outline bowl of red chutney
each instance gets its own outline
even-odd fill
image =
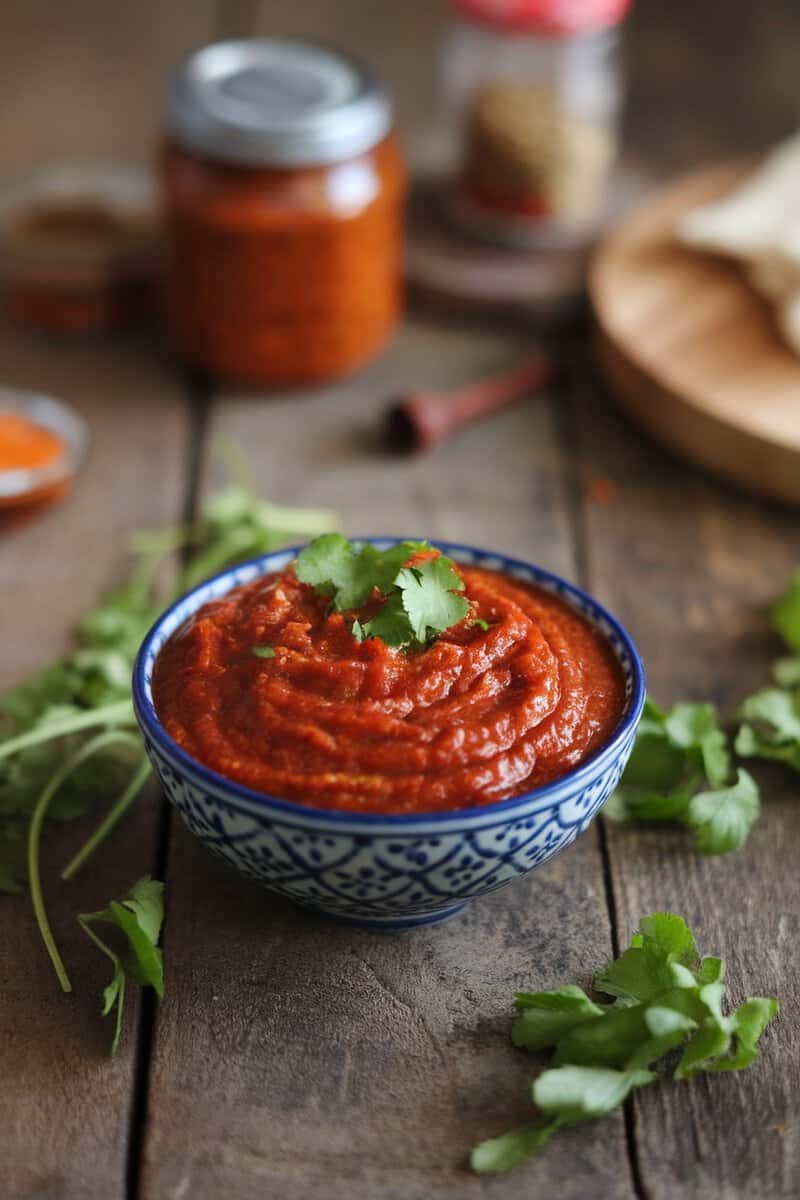
[[[203,845],[241,872],[297,903],[351,923],[398,930],[444,920],[461,910],[467,901],[506,886],[564,850],[586,829],[616,786],[632,748],[645,697],[644,670],[636,647],[621,623],[583,590],[534,564],[465,545],[372,537],[345,545],[375,570],[366,576],[317,554],[314,575],[302,546],[274,552],[225,571],[188,592],[158,619],[140,648],[134,671],[133,703],[149,757],[171,802]],[[320,584],[327,570],[342,586]]]

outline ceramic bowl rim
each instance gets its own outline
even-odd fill
[[[638,724],[644,705],[646,688],[644,666],[635,644],[622,623],[591,595],[555,573],[522,559],[463,543],[435,539],[435,546],[458,561],[458,554],[501,562],[503,573],[525,572],[534,574],[536,584],[541,582],[587,619],[594,628],[605,622],[622,645],[630,667],[631,689],[622,716],[610,739],[579,765],[552,781],[512,798],[464,808],[430,812],[386,814],[322,808],[293,802],[252,789],[210,769],[186,752],[167,733],[156,713],[146,669],[152,644],[175,611],[222,581],[230,581],[230,587],[213,598],[218,598],[238,585],[237,574],[255,568],[255,578],[268,573],[269,560],[297,555],[307,543],[276,549],[222,570],[186,591],[162,612],[143,639],[134,664],[132,686],[135,715],[143,733],[184,771],[216,792],[222,792],[227,803],[237,808],[236,799],[261,809],[333,825],[360,825],[397,830],[410,826],[437,826],[445,822],[484,823],[488,817],[523,810],[535,812],[551,803],[563,801],[590,783],[618,754]],[[354,544],[369,542],[386,546],[405,540],[420,540],[391,535],[352,537]],[[212,597],[208,596],[197,604],[192,613]],[[621,662],[621,654],[612,646],[617,661]]]

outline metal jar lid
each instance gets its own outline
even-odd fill
[[[170,81],[167,100],[167,124],[177,142],[207,157],[241,165],[293,167],[329,164],[360,155],[381,141],[391,128],[392,114],[388,93],[378,79],[358,61],[330,48],[297,40],[269,39],[244,39],[215,43],[191,55],[179,66]]]

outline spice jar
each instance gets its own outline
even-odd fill
[[[271,384],[323,380],[350,372],[368,362],[391,336],[401,309],[403,204],[406,186],[405,166],[391,127],[391,105],[384,87],[364,66],[336,51],[300,41],[252,39],[218,43],[193,54],[177,71],[170,86],[167,110],[168,138],[162,155],[165,222],[164,304],[169,334],[180,356],[189,364],[231,381]]]
[[[461,148],[457,185],[453,193],[451,212],[467,231],[501,242],[526,246],[555,244],[584,237],[604,212],[609,176],[617,154],[621,86],[618,59],[618,28],[631,0],[450,0],[455,16],[445,45],[442,69],[445,108]]]

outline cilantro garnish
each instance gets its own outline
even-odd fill
[[[465,587],[452,560],[441,554],[410,563],[418,555],[429,555],[435,549],[427,542],[405,541],[382,551],[368,543],[358,548],[340,534],[328,534],[317,538],[298,555],[295,566],[298,579],[314,587],[317,594],[330,597],[332,607],[336,612],[357,609],[376,598],[382,601],[380,609],[369,620],[354,619],[351,628],[357,643],[377,636],[390,646],[407,649],[428,645],[437,636],[462,621],[470,611],[470,602],[461,594]]]
[[[53,938],[46,911],[39,868],[41,836],[49,823],[78,819],[93,811],[97,802],[113,798],[105,817],[61,874],[67,880],[85,865],[137,798],[151,773],[139,738],[131,702],[130,683],[134,657],[147,630],[168,601],[208,575],[235,562],[332,527],[336,520],[327,511],[284,508],[259,499],[248,481],[241,479],[210,497],[196,526],[136,533],[131,540],[133,563],[127,582],[86,615],[78,627],[75,650],[0,697],[0,892],[21,892],[27,875],[37,924],[63,991],[71,990],[70,980]],[[170,593],[158,587],[161,568],[168,557],[175,561],[177,579]],[[120,1003],[125,981],[116,976],[109,1005]],[[174,557],[184,555],[183,565]]]
[[[263,659],[271,659],[276,656],[276,652],[274,648],[268,645],[258,646],[252,646],[251,652],[256,658]]]
[[[596,982],[597,990],[615,998],[614,1003],[596,1004],[580,988],[570,985],[552,991],[516,994],[512,1039],[515,1045],[533,1051],[552,1048],[551,1065],[536,1077],[531,1094],[539,1116],[529,1124],[484,1142],[471,1151],[471,1167],[478,1173],[508,1171],[540,1151],[557,1129],[608,1114],[624,1102],[634,1089],[654,1083],[658,1077],[652,1065],[672,1051],[684,1047],[673,1078],[684,1081],[699,1073],[741,1070],[756,1060],[760,1036],[779,1010],[776,999],[750,997],[729,1014],[724,1011],[724,963],[718,958],[699,958],[692,933],[681,917],[671,913],[657,913],[642,919],[627,951],[605,969]]]

